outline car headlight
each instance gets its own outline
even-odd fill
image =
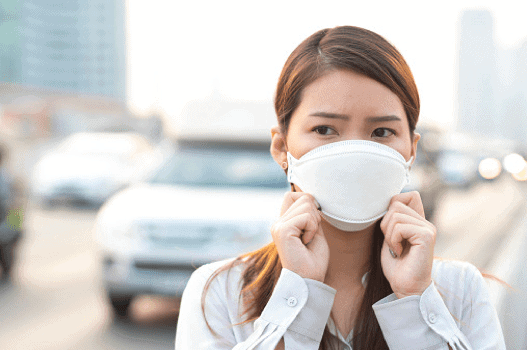
[[[478,170],[481,176],[485,179],[489,180],[497,178],[500,174],[502,169],[501,164],[499,160],[494,158],[485,158],[479,163]]]
[[[515,180],[520,181],[527,181],[527,164],[520,172],[514,173],[512,175]]]
[[[521,172],[526,166],[526,162],[524,158],[520,155],[515,153],[513,153],[506,156],[503,161],[503,165],[504,167],[509,173],[514,174]]]

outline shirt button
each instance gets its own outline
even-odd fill
[[[437,317],[436,314],[432,313],[430,313],[428,317],[430,322],[433,323],[435,323],[437,321]]]
[[[287,301],[288,306],[293,307],[297,305],[297,299],[294,297],[289,297]]]

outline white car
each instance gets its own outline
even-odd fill
[[[31,180],[31,193],[33,198],[45,206],[51,207],[60,201],[77,202],[82,202],[94,205],[99,205],[117,191],[142,178],[159,157],[154,154],[153,146],[143,136],[133,133],[80,133],[69,136],[56,147],[42,156],[35,165]]]
[[[271,241],[270,226],[278,217],[284,194],[289,188],[284,171],[274,162],[269,153],[269,145],[250,148],[246,145],[238,147],[205,144],[180,146],[174,155],[145,183],[132,186],[120,192],[108,200],[99,211],[94,228],[103,253],[104,284],[115,311],[119,316],[124,316],[133,297],[140,294],[151,294],[181,296],[191,274],[197,267],[210,262],[228,258],[260,248]]]

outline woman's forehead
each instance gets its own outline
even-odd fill
[[[356,117],[364,117],[363,118],[393,115],[406,119],[404,107],[399,97],[384,85],[368,77],[351,71],[340,70],[327,73],[310,84],[304,89],[300,103],[294,114],[309,116],[326,113],[338,115],[349,118]]]

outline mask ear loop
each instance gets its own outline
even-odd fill
[[[291,192],[296,192],[296,190],[293,183],[291,181],[291,168],[290,170],[288,164],[292,163],[291,157],[292,159],[292,157],[288,151],[287,153],[287,163],[285,160],[282,164],[282,167],[285,171],[286,169],[287,178],[290,183],[291,188]],[[285,169],[284,167],[285,164]]]
[[[409,184],[410,182],[410,172],[414,158],[414,156],[410,156],[412,157],[405,163],[406,165],[406,184]]]
[[[288,173],[288,163],[284,161],[281,165],[281,166],[286,172],[287,175]],[[295,190],[294,185],[292,182],[290,185],[291,186],[291,190],[292,192],[296,192],[296,188]]]
[[[411,156],[411,157],[406,163],[407,166],[409,170],[410,170],[414,160],[414,156]]]

